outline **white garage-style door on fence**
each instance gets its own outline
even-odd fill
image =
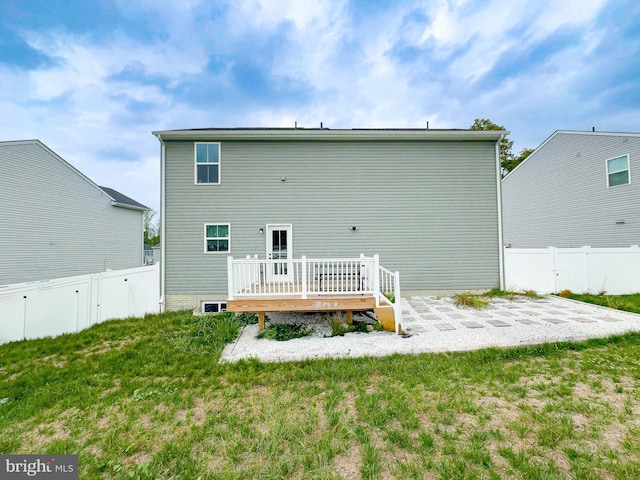
[[[604,292],[615,295],[640,292],[640,247],[635,245],[624,248],[554,248],[529,249],[505,248],[505,285],[508,290],[534,290],[538,293],[547,293],[558,292],[567,289],[575,293],[597,293]]]
[[[57,279],[48,281],[24,283],[0,287],[0,344],[18,340],[38,338],[76,332],[110,319],[143,316],[148,313],[159,313],[159,263],[151,266]]]

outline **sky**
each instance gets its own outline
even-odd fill
[[[640,131],[640,2],[634,0],[301,0],[0,0],[0,140],[39,139],[99,185],[109,186],[154,209],[159,209],[160,146],[152,130],[218,127],[313,127],[343,128],[425,128],[469,128],[476,118],[487,118],[511,131],[514,154],[525,148],[535,148],[556,130]]]

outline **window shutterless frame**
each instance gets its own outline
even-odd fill
[[[194,142],[194,185],[217,185],[221,183],[221,142]]]
[[[201,304],[201,313],[217,313],[226,312],[227,306],[226,302],[220,301],[202,301]]]
[[[231,252],[231,234],[230,223],[204,223],[204,254],[227,254]]]
[[[630,157],[628,153],[617,157],[611,158],[606,160],[607,186],[609,188],[621,185],[631,184],[630,167]]]

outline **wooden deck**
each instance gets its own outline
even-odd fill
[[[353,311],[362,311],[373,310],[376,305],[374,295],[311,295],[305,299],[298,296],[284,296],[274,297],[256,296],[235,298],[227,301],[227,311],[238,313],[258,313],[260,330],[264,329],[264,312],[347,312],[347,322],[351,323]]]
[[[361,254],[358,258],[308,258],[304,255],[299,259],[263,259],[247,257],[242,259],[227,258],[228,291],[227,310],[238,313],[257,313],[259,318],[259,328],[264,330],[265,312],[346,312],[347,322],[351,323],[354,311],[374,310],[386,330],[401,332],[401,325],[395,326],[396,320],[400,321],[401,317],[398,304],[389,302],[388,297],[400,298],[399,273],[390,271],[380,265],[378,255],[367,257]]]

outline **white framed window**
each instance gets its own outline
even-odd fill
[[[607,183],[608,187],[629,184],[630,182],[630,172],[629,155],[628,154],[606,160],[607,178]]]
[[[195,143],[195,184],[220,184],[220,143]]]
[[[226,253],[230,252],[230,224],[212,224],[204,224],[204,253]]]
[[[227,306],[226,302],[203,301],[201,307],[201,313],[219,313],[227,311]]]

